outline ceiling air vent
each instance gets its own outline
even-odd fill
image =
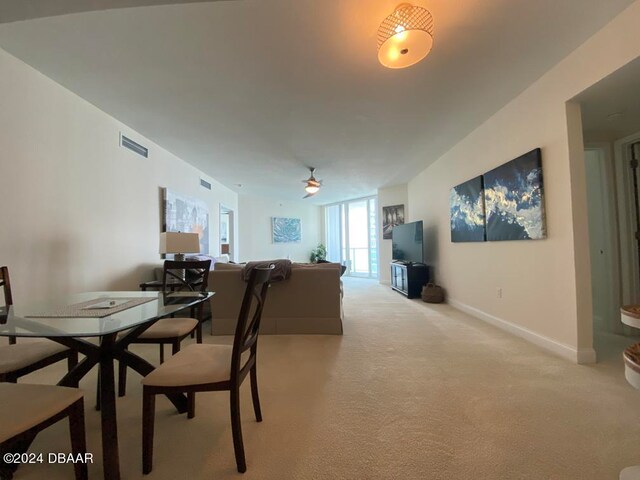
[[[148,149],[134,141],[122,134],[120,134],[120,145],[132,151],[137,154],[142,156],[148,159]]]
[[[211,190],[211,183],[208,182],[203,179],[200,179],[200,185],[205,188],[209,190]]]

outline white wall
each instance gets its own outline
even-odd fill
[[[410,220],[425,220],[425,229],[434,233],[438,241],[427,245],[427,263],[436,263],[438,280],[448,289],[449,298],[454,305],[577,361],[593,361],[590,281],[583,144],[579,106],[565,103],[577,94],[640,55],[640,1],[636,1],[615,19],[410,182],[408,188]],[[548,239],[536,241],[469,243],[450,243],[448,193],[452,187],[537,147],[542,147]],[[497,298],[497,288],[502,288],[503,298]]]
[[[297,262],[309,262],[310,253],[319,243],[324,242],[322,208],[303,201],[292,202],[288,201],[280,201],[270,198],[241,194],[238,199],[239,209],[239,261],[266,260],[288,258]],[[274,217],[301,218],[302,239],[300,243],[276,244],[272,243],[272,219]]]
[[[220,202],[237,209],[237,194],[127,127],[4,51],[0,50],[0,175],[2,198],[0,213],[0,264],[8,264],[17,303],[33,297],[49,297],[63,293],[102,289],[136,289],[143,276],[150,274],[148,265],[161,263],[158,251],[160,227],[160,187],[169,187],[178,192],[204,200],[210,208],[210,243],[213,255],[218,253],[218,207]],[[119,146],[119,131],[150,148],[149,158],[145,159]],[[212,192],[198,185],[201,177],[212,183]]]
[[[379,249],[379,282],[383,284],[390,284],[390,269],[389,265],[392,259],[392,239],[382,239],[382,211],[383,207],[398,205],[405,205],[405,218],[409,218],[409,212],[407,184],[403,184],[395,186],[378,189],[378,227]]]

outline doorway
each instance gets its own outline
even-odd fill
[[[640,303],[640,271],[638,238],[640,227],[636,219],[638,212],[635,200],[634,178],[640,183],[637,169],[633,170],[634,148],[638,150],[635,157],[640,158],[640,148],[634,145],[640,142],[640,92],[637,87],[640,81],[640,58],[631,62],[574,97],[572,101],[580,104],[585,167],[591,272],[593,332],[593,345],[599,359],[619,357],[621,351],[636,340],[628,337],[638,335],[639,331],[623,324],[620,315],[620,306]]]
[[[325,213],[327,260],[340,263],[346,266],[345,275],[368,278],[378,278],[377,219],[376,215],[377,207],[377,197],[368,197],[360,199],[343,202],[325,207]]]
[[[233,249],[234,241],[234,213],[232,209],[228,208],[221,204],[219,210],[219,249],[220,255],[228,255],[232,261],[234,258],[234,253]]]

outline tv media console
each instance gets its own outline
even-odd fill
[[[420,297],[423,286],[429,282],[429,268],[426,264],[420,263],[413,263],[391,262],[391,288],[410,298],[415,298]]]

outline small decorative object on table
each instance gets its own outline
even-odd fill
[[[421,293],[421,297],[424,302],[433,303],[440,303],[444,302],[444,289],[440,286],[433,283],[429,283],[424,286]]]

